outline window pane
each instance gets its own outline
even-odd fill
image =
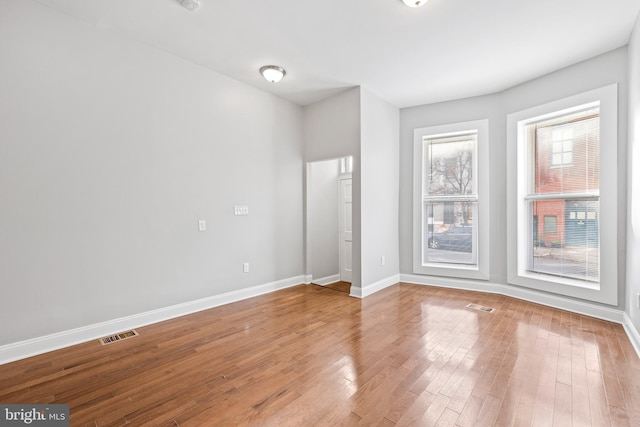
[[[440,203],[425,203],[424,208],[425,215],[423,257],[423,263],[442,263],[475,264],[477,260],[475,248],[476,222],[477,202],[444,202]]]
[[[475,193],[475,183],[473,182],[474,148],[477,138],[477,131],[471,134],[424,140],[424,187],[425,195],[435,196],[444,195],[466,195]]]
[[[353,169],[353,158],[352,156],[348,156],[340,159],[340,173],[343,174],[347,174],[352,173]]]
[[[555,216],[545,216],[544,219],[544,233],[556,233],[557,231],[557,217]]]
[[[552,200],[530,202],[531,220],[531,228],[533,232],[533,246],[531,254],[529,269],[535,272],[580,279],[590,281],[599,281],[599,202],[591,200],[572,200],[556,199]],[[538,224],[537,218],[544,218],[544,224]],[[555,227],[551,226],[555,221]]]
[[[568,117],[557,118],[529,125],[529,130],[535,137],[534,149],[535,153],[534,185],[533,192],[537,194],[590,192],[599,190],[599,150],[599,109],[593,109],[575,114]]]

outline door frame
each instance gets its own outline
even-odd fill
[[[343,275],[344,253],[342,241],[343,219],[342,211],[343,207],[342,186],[342,182],[348,180],[352,182],[352,173],[347,173],[338,175],[338,216],[339,214],[338,222],[339,232],[338,242],[339,272],[340,280],[352,283],[352,276],[347,281]],[[352,225],[353,223],[353,215],[352,217]],[[353,200],[353,194],[352,197]]]

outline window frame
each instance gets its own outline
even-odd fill
[[[617,222],[617,202],[618,184],[617,172],[618,134],[618,84],[613,84],[608,86],[558,100],[507,115],[507,198],[508,202],[507,223],[507,263],[508,283],[534,289],[612,305],[618,305],[617,263],[618,250]],[[600,245],[600,282],[593,282],[528,271],[529,239],[531,232],[529,227],[527,203],[530,150],[526,142],[525,127],[527,123],[537,121],[563,113],[580,110],[583,106],[592,103],[600,103],[600,189],[599,193],[600,207],[599,221]],[[602,149],[613,144],[615,149]]]
[[[490,238],[489,229],[489,201],[488,197],[489,187],[488,147],[489,129],[488,119],[484,119],[443,125],[431,126],[414,129],[414,158],[413,181],[413,272],[417,274],[474,279],[489,280],[489,242]],[[474,246],[476,253],[476,264],[461,264],[437,262],[423,264],[424,226],[423,158],[424,154],[424,139],[432,139],[457,134],[462,134],[477,131],[477,140],[473,155],[475,195],[477,206],[476,236]]]

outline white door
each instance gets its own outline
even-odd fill
[[[340,280],[351,283],[352,279],[352,178],[339,178],[339,249],[340,271]]]

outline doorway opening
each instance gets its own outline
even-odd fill
[[[352,172],[353,160],[351,156],[307,163],[306,178],[306,272],[311,283],[326,287],[343,292],[350,292],[352,268]]]

